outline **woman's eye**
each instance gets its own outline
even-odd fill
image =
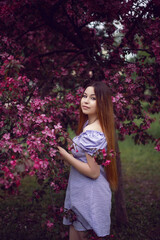
[[[91,97],[92,100],[96,100],[96,98],[95,97]]]
[[[96,97],[90,97],[91,100],[96,100]],[[87,98],[87,95],[82,95],[82,98]]]

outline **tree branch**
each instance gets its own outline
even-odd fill
[[[130,48],[126,49],[126,48],[121,50],[126,51],[141,51],[146,52],[150,54],[152,54],[149,50],[145,49],[131,49],[133,48],[128,49]]]
[[[40,54],[36,56],[35,57],[35,58],[39,57],[43,57],[48,56],[54,54],[61,53],[65,52],[63,53],[67,52],[65,53],[75,53],[78,51],[74,49],[63,49],[61,50],[56,50],[42,54]]]
[[[131,27],[125,35],[123,39],[126,38],[129,39],[127,38],[131,37],[134,29],[138,24],[141,20],[142,18],[146,13],[151,5],[152,1],[150,1],[146,7],[139,16],[139,17],[136,18]],[[124,43],[122,39],[122,42],[121,43],[118,47],[118,49],[123,47]]]
[[[41,25],[35,26],[32,27],[31,25],[30,29],[29,29],[20,35],[15,39],[17,41],[21,38],[26,34],[29,32],[34,30],[42,26],[44,26],[44,24],[39,24]]]
[[[89,50],[89,48],[85,48],[87,49],[83,49],[80,51],[76,53],[78,54],[76,54],[69,60],[67,64],[64,65],[64,68],[71,64],[76,58],[76,57],[84,52]]]

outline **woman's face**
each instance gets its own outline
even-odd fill
[[[90,86],[85,89],[87,90],[85,90],[81,100],[81,108],[83,113],[89,115],[97,115],[97,104],[96,97],[94,89],[94,87]]]

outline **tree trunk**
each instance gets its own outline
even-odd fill
[[[128,218],[126,208],[124,193],[123,182],[122,175],[121,162],[119,148],[117,134],[116,137],[116,158],[118,174],[118,189],[115,193],[115,212],[117,224],[119,225],[128,223]]]

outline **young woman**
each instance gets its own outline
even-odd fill
[[[76,220],[72,222],[69,217],[64,217],[63,222],[66,225],[70,225],[69,238],[71,240],[81,240],[85,239],[85,232],[88,230],[93,230],[100,239],[110,234],[110,222],[111,200],[111,189],[116,191],[117,185],[117,172],[115,158],[110,156],[111,163],[105,167],[96,163],[94,156],[99,149],[106,149],[107,153],[109,154],[111,150],[115,151],[114,128],[114,121],[112,101],[110,91],[104,82],[94,82],[87,86],[83,94],[80,105],[80,118],[78,128],[78,135],[73,140],[73,147],[72,154],[69,154],[65,149],[58,147],[60,153],[64,160],[72,166],[71,168],[65,201],[65,209],[72,210],[76,216]],[[108,154],[107,159],[110,158]]]

